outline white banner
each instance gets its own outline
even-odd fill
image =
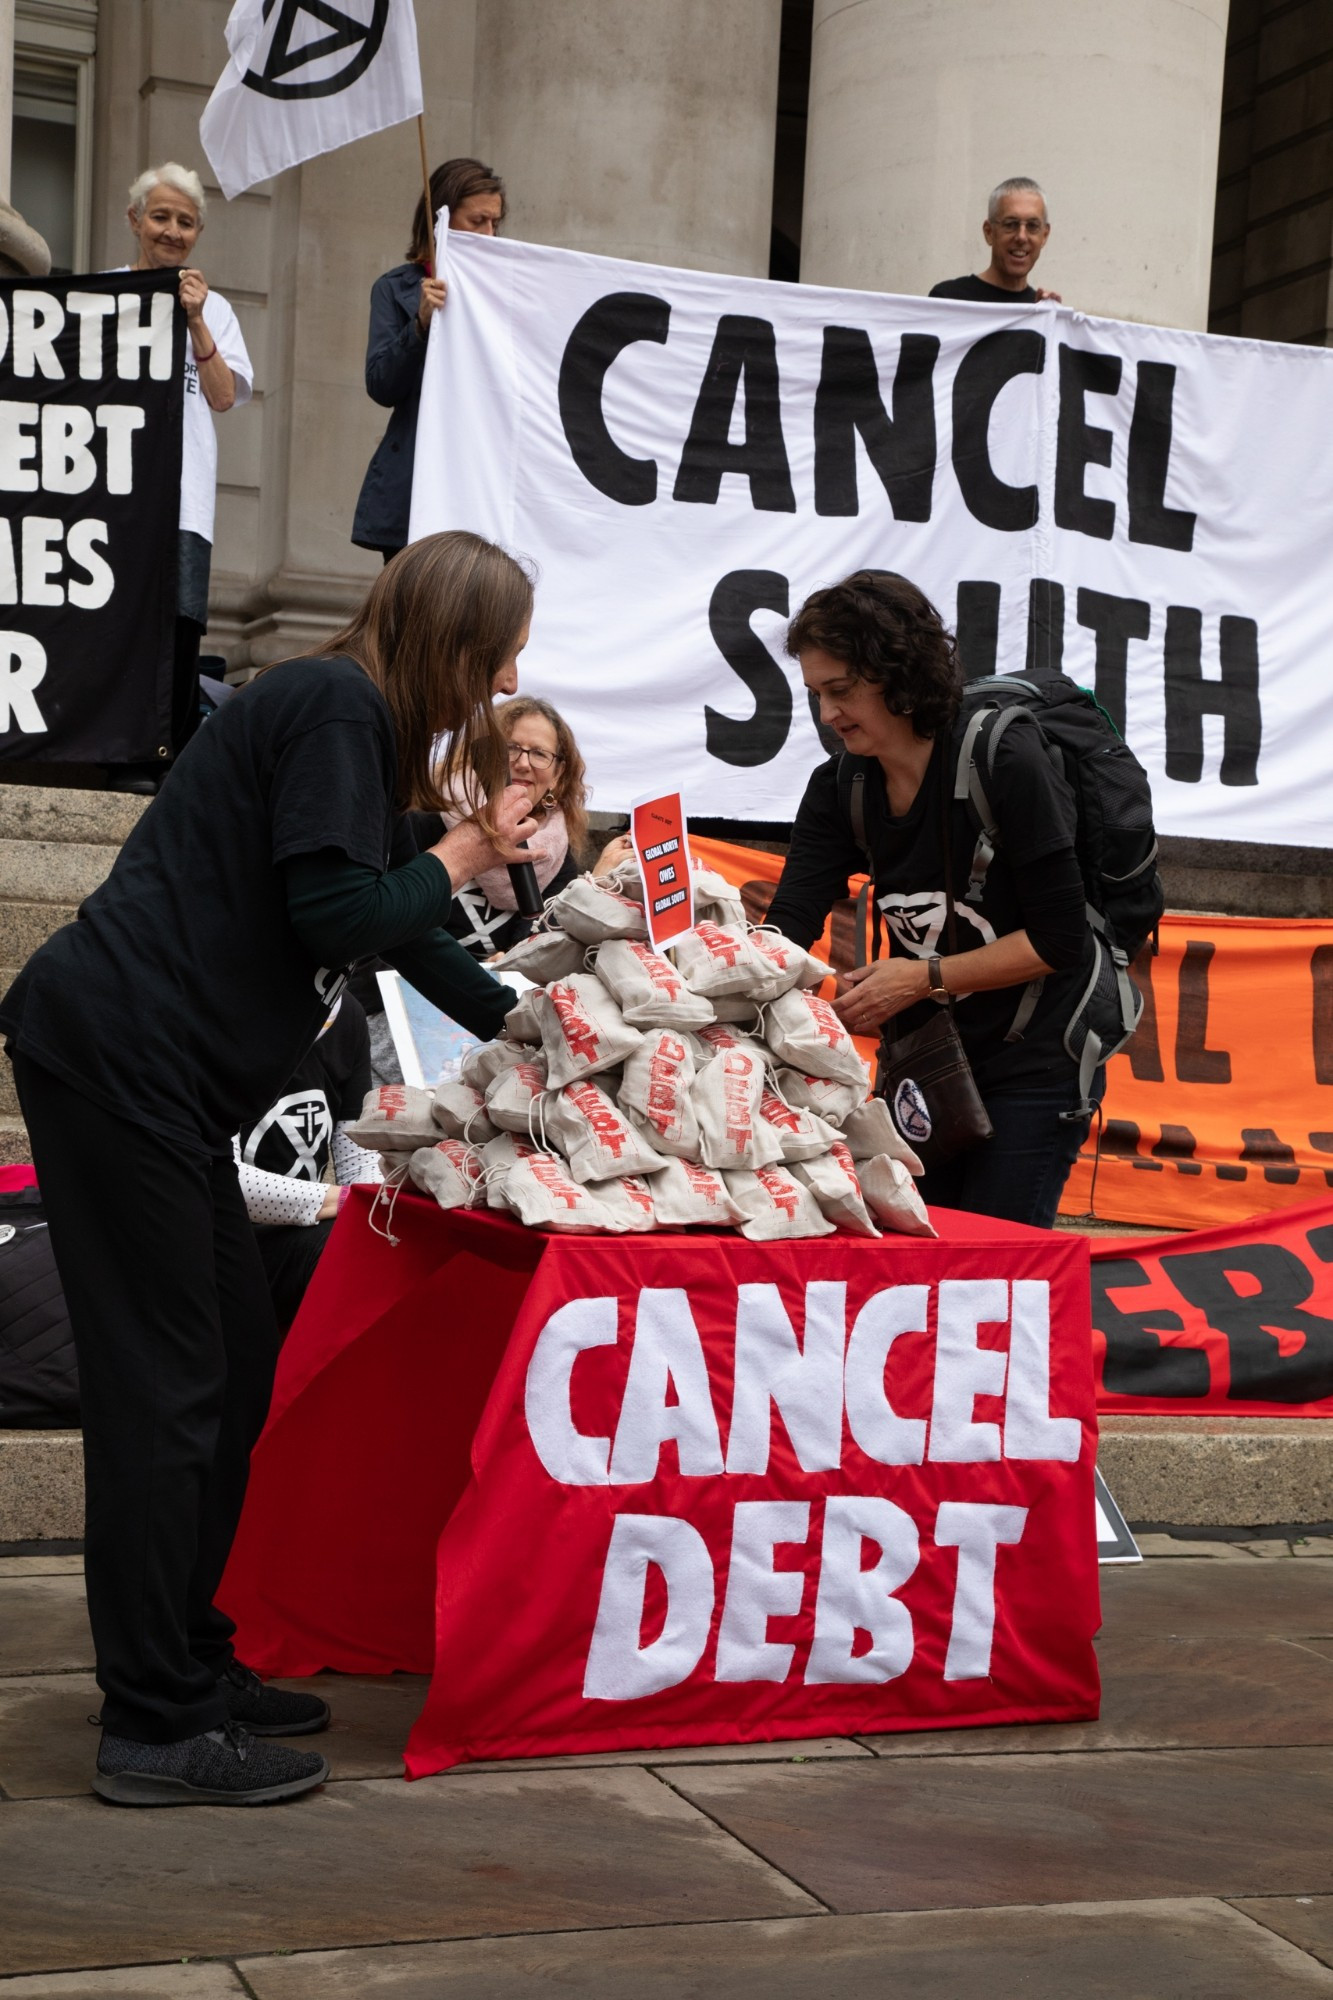
[[[200,120],[200,140],[227,199],[280,171],[415,116],[423,109],[416,28],[411,0],[251,0],[236,0],[225,30],[230,58]]]
[[[450,299],[432,323],[416,448],[412,534],[467,527],[535,559],[542,573],[522,685],[557,702],[577,733],[601,809],[622,810],[650,784],[680,786],[691,814],[789,820],[821,749],[796,665],[782,653],[784,626],[810,592],[864,565],[894,569],[917,581],[956,630],[969,677],[1041,664],[1094,688],[1149,771],[1161,833],[1333,847],[1333,352],[1104,321],[1052,306],[997,307],[788,285],[638,264],[456,232],[441,240]]]

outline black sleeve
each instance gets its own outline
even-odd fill
[[[340,966],[370,955],[390,956],[392,950],[432,932],[448,919],[453,895],[447,870],[433,855],[420,854],[404,866],[382,873],[349,860],[337,849],[324,849],[317,853],[298,855],[287,862],[285,872],[288,914],[301,945],[317,965]]]
[[[1059,849],[1014,871],[1013,880],[1025,930],[1033,946],[1045,963],[1057,972],[1074,970],[1081,962],[1087,939],[1085,889],[1081,871],[1072,849]]]
[[[1062,851],[1074,857],[1077,816],[1074,795],[1067,781],[1053,764],[1033,717],[1020,710],[997,740],[994,765],[984,779],[1007,861],[1018,874],[1028,863]]]
[[[542,893],[544,899],[549,900],[561,891],[583,871],[571,850],[567,848],[565,857],[556,872],[543,888]]]
[[[337,848],[351,861],[378,872],[383,866],[385,833],[397,771],[391,724],[386,709],[382,718],[370,712],[354,717],[336,714],[287,738],[278,753],[268,789],[272,855],[275,865],[328,848]],[[340,699],[340,691],[331,688],[331,700]]]
[[[502,1033],[506,1014],[518,1003],[514,989],[500,983],[447,932],[437,929],[426,936],[385,952],[384,956],[429,1002],[483,1040],[492,1040]]]
[[[427,342],[420,334],[414,313],[405,316],[388,273],[372,287],[365,373],[366,392],[374,402],[390,408],[412,396],[421,386]]]
[[[832,904],[847,894],[849,875],[866,871],[865,858],[854,839],[838,798],[837,779],[837,757],[813,772],[796,817],[787,858],[765,920],[807,950],[821,934]]]
[[[341,1031],[339,1054],[342,1075],[334,1111],[335,1122],[349,1122],[357,1117],[372,1083],[369,1027],[364,1009],[350,991],[344,991],[340,1003],[339,1018],[334,1028]]]

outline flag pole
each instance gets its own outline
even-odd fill
[[[430,182],[423,110],[417,116],[417,124],[423,187],[427,250],[427,273],[430,278],[435,278],[434,232],[435,218],[432,209]]]

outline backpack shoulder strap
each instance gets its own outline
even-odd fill
[[[839,758],[837,777],[840,802],[847,815],[853,837],[866,862],[866,880],[857,898],[855,919],[856,961],[858,966],[866,963],[867,918],[870,925],[870,957],[877,960],[880,954],[881,928],[878,904],[873,901],[874,863],[867,836],[865,804],[865,763],[843,752]]]

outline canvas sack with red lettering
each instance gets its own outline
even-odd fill
[[[374,1087],[366,1094],[359,1116],[347,1126],[349,1137],[363,1148],[391,1153],[408,1153],[435,1143],[441,1132],[432,1115],[432,1094],[429,1090],[403,1084],[387,1084]]]
[[[644,1039],[639,1030],[626,1023],[616,1002],[595,975],[581,973],[528,996],[532,1001],[547,1062],[549,1088],[559,1089],[579,1078],[616,1067],[627,1059]]]
[[[605,881],[583,874],[567,885],[551,905],[551,922],[585,944],[599,944],[606,939],[621,938],[647,939],[648,930],[642,901],[619,893]]]
[[[729,1192],[745,1214],[739,1232],[754,1242],[825,1236],[834,1233],[834,1225],[825,1219],[810,1189],[801,1184],[787,1168],[770,1164],[752,1171],[732,1170],[724,1175]]]
[[[699,1125],[690,1093],[697,1070],[689,1038],[668,1028],[646,1033],[642,1046],[627,1059],[617,1097],[620,1109],[632,1125],[661,1156],[698,1159],[700,1146]]]
[[[858,1086],[863,1097],[869,1089],[869,1071],[830,1003],[811,990],[798,988],[778,996],[766,1009],[764,1026],[767,1045],[782,1063],[809,1075],[819,1075]]]
[[[724,926],[704,921],[675,941],[672,947],[674,959],[692,991],[711,999],[737,997],[752,999],[762,996],[771,976],[771,969],[752,948],[743,925]]]
[[[651,1173],[663,1164],[663,1157],[634,1129],[612,1098],[593,1080],[584,1078],[567,1085],[547,1100],[543,1108],[543,1127],[547,1142],[566,1156],[573,1179],[585,1184],[632,1175]]]
[[[807,952],[776,930],[757,928],[750,932],[748,941],[752,950],[767,969],[767,977],[757,997],[767,1001],[795,986],[818,984],[820,978],[806,978],[807,968],[814,963]]]
[[[774,1126],[761,1117],[760,1108],[768,1072],[760,1057],[740,1047],[724,1050],[697,1075],[690,1094],[699,1126],[701,1163],[718,1170],[759,1167],[782,1159],[782,1143]]]
[[[635,940],[609,940],[598,949],[595,972],[620,1007],[628,1024],[645,1029],[665,1027],[686,1028],[708,1024],[714,1017],[713,1003],[690,990],[679,970],[664,956]]]
[[[691,1032],[697,1070],[701,1070],[719,1054],[730,1049],[740,1048],[754,1055],[767,1066],[772,1066],[772,1055],[765,1042],[755,1036],[747,1035],[738,1027],[718,1022]]]
[[[498,1130],[531,1136],[533,1128],[533,1104],[543,1096],[547,1087],[546,1063],[539,1053],[534,1053],[534,1060],[521,1062],[503,1071],[493,1080],[486,1093],[486,1114],[492,1126]]]
[[[574,1179],[564,1161],[555,1153],[528,1147],[518,1142],[515,1160],[504,1180],[504,1199],[526,1226],[575,1233],[627,1233],[630,1225],[626,1217],[596,1197],[588,1186]]]
[[[784,1163],[811,1160],[827,1152],[838,1136],[836,1130],[808,1109],[788,1105],[770,1085],[764,1089],[760,1103],[760,1117],[774,1129],[782,1148],[780,1157]]]
[[[878,1238],[880,1234],[866,1206],[851,1153],[843,1141],[835,1140],[828,1153],[793,1166],[794,1176],[810,1189],[823,1215],[837,1227],[856,1235]]]
[[[900,1160],[882,1154],[857,1163],[856,1171],[867,1207],[883,1228],[903,1234],[934,1237],[937,1233],[930,1221],[926,1206],[906,1165]]]
[[[864,1095],[857,1084],[843,1082],[831,1078],[811,1076],[791,1068],[778,1068],[774,1077],[775,1087],[789,1103],[812,1111],[826,1123],[836,1128],[843,1128],[846,1120],[864,1100]]]
[[[535,932],[512,947],[490,969],[502,976],[508,973],[518,974],[539,985],[583,971],[586,944],[557,929],[548,929]]]
[[[455,1139],[444,1139],[429,1147],[418,1149],[409,1158],[409,1177],[418,1189],[433,1196],[443,1210],[473,1206],[481,1198],[483,1165],[478,1151]]]
[[[651,1191],[652,1181],[658,1177],[655,1173],[651,1180],[641,1176],[627,1176],[592,1184],[589,1191],[615,1215],[626,1233],[645,1233],[657,1228],[656,1208]]]
[[[730,1194],[721,1174],[686,1159],[672,1159],[648,1181],[658,1225],[670,1227],[710,1226],[717,1229],[729,1228],[743,1220],[743,1212]]]
[[[866,1160],[882,1154],[902,1162],[913,1176],[920,1177],[924,1169],[919,1157],[898,1131],[884,1099],[873,1097],[857,1107],[843,1122],[843,1135],[853,1160]]]
[[[439,1084],[432,1095],[432,1114],[435,1125],[446,1137],[467,1140],[482,1146],[495,1136],[496,1129],[486,1113],[484,1095],[478,1088],[459,1079],[452,1079]]]

